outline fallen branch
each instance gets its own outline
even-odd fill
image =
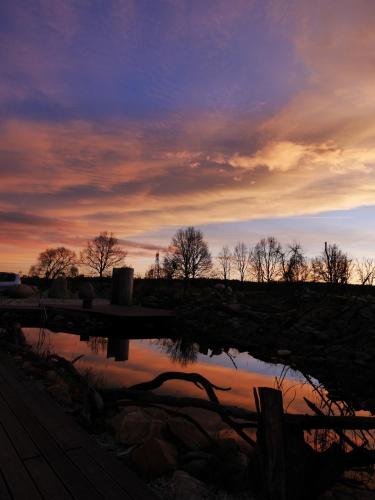
[[[73,364],[75,363],[84,357],[84,354],[82,354],[77,356],[70,362]]]
[[[124,403],[127,404],[126,399],[130,400],[180,407],[194,407],[203,409],[234,418],[256,422],[258,418],[257,413],[246,410],[238,407],[222,405],[218,403],[199,398],[187,397],[178,397],[166,395],[159,395],[149,392],[127,389],[119,390],[122,399],[113,399],[113,391],[101,390],[101,393],[106,404],[112,404],[120,406]]]
[[[214,390],[227,391],[231,389],[230,387],[226,388],[220,387],[213,384],[207,379],[201,375],[197,373],[171,372],[166,372],[159,375],[152,380],[147,382],[142,383],[129,387],[129,390],[139,390],[144,391],[156,389],[158,388],[166,382],[170,380],[181,380],[188,381],[193,383],[199,388],[205,390],[210,401],[217,403],[219,402]]]
[[[205,400],[198,398],[187,398],[162,395],[158,395],[148,392],[122,389],[122,392],[126,398],[132,400],[133,405],[135,400],[138,404],[142,404],[164,405],[176,407],[195,407],[214,412],[220,416],[225,423],[229,426],[244,440],[250,445],[256,447],[256,442],[244,432],[242,424],[232,420],[232,417],[240,419],[253,420],[254,426],[257,418],[257,414],[240,408],[235,407],[223,406],[215,402]],[[129,401],[119,400],[114,403],[120,406],[124,406],[129,405]]]
[[[332,429],[339,437],[339,438],[354,449],[359,449],[358,445],[351,440],[345,433],[340,430],[336,428]],[[315,404],[310,401],[305,397],[304,398],[304,399],[309,408],[313,410],[317,415],[324,416],[324,414]]]

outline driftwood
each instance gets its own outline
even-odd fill
[[[177,397],[166,395],[158,395],[142,391],[136,391],[128,389],[103,389],[101,394],[107,405],[115,404],[120,406],[128,400],[140,401],[183,408],[188,407],[200,408],[217,413],[222,416],[224,416],[247,421],[238,424],[241,428],[250,427],[256,427],[258,420],[258,413],[247,410],[239,407],[214,403],[200,398],[186,397]],[[300,427],[306,430],[319,429],[367,429],[365,430],[375,429],[375,417],[335,416],[322,416],[285,414],[284,418],[287,423]]]
[[[114,391],[121,394],[121,399],[117,399],[111,390],[102,390],[101,393],[106,404],[121,405],[123,403],[127,404],[127,400],[151,403],[178,407],[182,408],[191,407],[199,408],[217,413],[217,414],[250,421],[257,422],[257,413],[246,410],[239,407],[223,405],[199,398],[189,397],[178,397],[166,395],[158,395],[151,392],[138,391],[127,389],[123,389]]]
[[[243,429],[250,426],[248,423],[245,427],[232,419],[237,418],[251,419],[250,412],[246,412],[246,416],[232,415],[236,408],[233,406],[231,414],[221,406],[214,390],[227,391],[231,388],[225,388],[214,385],[202,375],[195,373],[173,372],[166,372],[161,374],[151,381],[135,385],[127,389],[108,390],[103,393],[105,399],[115,399],[117,405],[128,404],[124,399],[136,400],[144,404],[149,403],[178,407],[197,407],[217,413],[227,425],[231,427],[240,437],[250,445],[255,447],[256,443]],[[146,392],[159,387],[168,380],[182,380],[191,382],[199,388],[206,391],[209,401],[198,398],[178,398],[170,396],[161,396]],[[252,416],[257,416],[254,412]],[[117,400],[118,396],[122,399]]]
[[[141,391],[128,390],[122,389],[121,392],[124,399],[110,402],[110,404],[114,404],[118,406],[124,406],[129,405],[129,400],[142,405],[147,404],[168,406],[184,408],[191,407],[207,410],[218,414],[222,419],[226,423],[247,442],[252,446],[256,445],[255,441],[248,436],[243,430],[243,425],[233,421],[231,417],[242,419],[254,418],[253,427],[257,427],[256,420],[256,413],[247,411],[236,407],[225,407],[220,404],[198,398],[178,397],[163,395],[156,395],[152,393]],[[246,427],[251,427],[250,423],[246,423]],[[104,401],[107,401],[104,394]]]
[[[170,380],[182,380],[186,381],[191,382],[199,388],[205,390],[210,401],[217,403],[220,403],[215,393],[215,390],[224,391],[228,391],[231,389],[230,387],[226,388],[220,387],[213,384],[207,379],[201,375],[197,373],[171,372],[164,372],[152,380],[151,381],[138,384],[129,387],[130,390],[151,390],[155,389],[159,387],[166,382]]]

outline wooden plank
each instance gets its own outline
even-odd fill
[[[72,419],[61,412],[61,408],[57,406],[53,400],[49,401],[45,395],[36,389],[32,381],[27,380],[22,383],[21,387],[24,388],[25,384],[27,388],[27,399],[31,399],[32,402],[37,403],[37,407],[32,410],[41,418],[46,428],[53,436],[64,450],[69,450],[84,447],[92,458],[104,469],[109,476],[124,489],[131,492],[132,498],[145,500],[148,499],[155,499],[155,496],[149,488],[141,481],[137,475],[114,457],[104,450],[99,447],[92,438],[82,431]],[[8,378],[12,377],[8,373]],[[17,375],[22,378],[22,374]]]
[[[88,435],[80,429],[74,420],[69,416],[64,414],[61,408],[43,392],[35,387],[35,382],[27,379],[23,372],[9,364],[9,360],[4,360],[5,366],[0,364],[0,372],[7,381],[0,383],[0,392],[6,400],[12,411],[19,416],[21,423],[46,458],[51,461],[54,468],[61,467],[61,453],[79,449],[78,457],[82,452],[87,456],[92,468],[101,472],[116,491],[128,492],[128,498],[143,500],[155,500],[156,496],[152,492],[138,477],[138,476],[106,451],[100,448],[98,444]],[[68,470],[66,462],[63,469],[65,476],[73,472]],[[94,476],[89,476],[96,481],[99,480]],[[67,452],[66,461],[71,456]]]
[[[47,303],[40,307],[38,303],[32,304],[0,304],[0,311],[24,313],[31,312],[43,312],[44,310],[56,312],[81,312],[90,315],[115,316],[123,318],[146,319],[173,318],[174,314],[173,311],[161,309],[143,307],[139,306],[126,306],[107,304],[95,304],[95,299],[93,303],[92,309],[86,309],[82,307],[82,301],[80,300],[78,304]]]
[[[101,466],[112,479],[112,480],[117,482],[122,488],[126,490],[133,500],[155,500],[158,498],[151,490],[135,473],[106,451],[97,446],[93,446],[92,441],[87,441],[85,448],[92,459],[93,458]]]
[[[1,424],[0,427],[0,469],[5,478],[9,489],[13,497],[17,500],[39,500],[43,498],[38,491],[23,465],[4,430]]]
[[[24,410],[25,406],[16,395],[7,389],[5,392],[5,396],[9,405],[23,426],[53,469],[67,487],[72,495],[76,499],[88,499],[98,500],[102,498],[94,488],[77,468],[64,453],[55,441],[53,437],[30,412]],[[0,383],[0,391],[4,394],[4,388]]]
[[[287,491],[285,445],[282,392],[280,391],[266,387],[258,388],[261,413],[261,419],[259,433],[259,441],[261,448],[266,495],[269,500],[293,500],[288,498]]]
[[[50,500],[72,500],[72,496],[68,492],[53,470],[47,463],[43,457],[39,456],[24,461],[24,464],[33,480],[45,499]]]
[[[0,382],[0,392],[6,392],[5,400],[12,399],[15,405],[22,401],[23,411],[33,412],[49,429],[55,439],[63,449],[72,449],[81,446],[83,441],[82,432],[77,426],[72,418],[64,414],[62,408],[58,406],[54,400],[49,396],[35,387],[35,381],[31,381],[19,370],[15,371],[14,367],[6,366],[8,367],[0,366],[0,373],[4,373],[5,384]],[[18,393],[15,400],[10,391]]]
[[[13,413],[9,408],[2,396],[0,394],[0,423],[2,423],[9,437],[21,459],[31,458],[40,455],[40,452]]]
[[[118,483],[114,481],[112,477],[108,475],[98,463],[90,457],[86,450],[81,449],[68,451],[67,454],[80,470],[84,473],[86,477],[104,497],[107,500],[117,500],[121,499],[128,500],[132,500],[132,497],[118,485]]]
[[[3,500],[12,500],[11,496],[9,491],[2,473],[0,469],[0,499]]]

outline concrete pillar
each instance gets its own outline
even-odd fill
[[[113,268],[112,279],[112,289],[111,304],[116,305],[128,305],[128,306],[132,304],[133,289],[134,269],[132,268]]]

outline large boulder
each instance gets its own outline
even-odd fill
[[[149,480],[157,478],[177,468],[177,450],[172,444],[157,438],[152,438],[145,441],[144,444],[131,451],[131,462],[138,473],[144,478]]]
[[[51,396],[63,405],[68,406],[72,405],[72,399],[70,395],[69,388],[67,384],[63,382],[60,382],[53,385],[49,386],[47,390]]]
[[[138,410],[128,413],[121,413],[113,418],[110,423],[111,426],[115,433],[116,439],[121,443],[128,446],[142,443],[151,438],[160,438],[165,425],[164,421],[161,419],[153,417],[141,409],[136,409]]]
[[[180,468],[192,476],[205,482],[214,483],[221,479],[220,478],[222,467],[222,462],[214,454],[201,451],[190,451],[182,456],[180,460]]]
[[[51,287],[48,292],[48,297],[51,298],[62,299],[66,299],[70,297],[69,291],[68,290],[67,281],[65,277],[59,277],[54,280],[53,281]]]
[[[34,287],[29,285],[23,284],[19,284],[21,285],[16,285],[11,287],[6,290],[6,295],[12,298],[20,299],[24,298],[28,298],[34,296],[38,294],[38,290]]]
[[[209,496],[209,492],[205,484],[201,481],[193,477],[186,472],[181,470],[176,470],[172,476],[171,485],[171,494],[173,500],[203,500]]]
[[[210,442],[206,436],[201,432],[197,428],[197,427],[190,422],[182,418],[178,417],[177,418],[169,419],[166,424],[167,430],[170,435],[175,442],[183,447],[188,450],[199,450],[207,448],[210,444]]]

